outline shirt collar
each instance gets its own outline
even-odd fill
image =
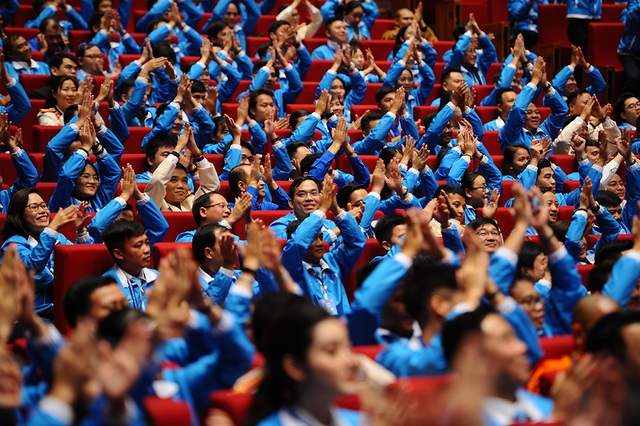
[[[322,259],[321,258],[319,264],[315,265],[305,261],[301,261],[307,270],[313,269],[315,267],[319,265],[323,273],[325,270],[329,270],[331,269],[327,263]]]
[[[39,69],[40,67],[38,63],[32,59],[31,58],[30,62],[22,61],[12,61],[11,63],[15,70],[19,70],[24,69],[28,70],[33,69]]]
[[[483,402],[483,410],[490,418],[496,420],[498,424],[510,424],[514,423],[516,415],[518,411],[524,412],[532,423],[536,423],[544,420],[544,414],[536,405],[526,392],[519,388],[516,392],[516,401],[512,402],[501,398],[493,397],[486,397]]]

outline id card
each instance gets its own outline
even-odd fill
[[[330,315],[337,316],[338,314],[337,308],[335,302],[333,298],[324,298],[320,300],[320,306],[327,311]]]

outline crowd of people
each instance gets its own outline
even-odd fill
[[[247,425],[473,424],[496,425],[549,422],[572,425],[636,425],[640,377],[640,164],[635,136],[640,103],[634,83],[612,104],[598,100],[608,83],[585,56],[584,23],[595,18],[572,4],[568,22],[573,44],[569,63],[551,76],[545,60],[535,54],[537,1],[509,1],[513,48],[494,77],[489,75],[491,65],[499,62],[493,35],[484,32],[474,16],[454,29],[453,47],[440,58],[432,43],[440,37],[424,22],[422,4],[395,12],[395,26],[381,37],[396,42],[384,68],[362,41],[370,40],[380,12],[374,0],[297,0],[276,8],[276,0],[149,0],[144,15],[130,26],[136,4],[128,0],[83,0],[78,10],[63,0],[33,0],[33,17],[24,27],[40,29],[35,39],[3,34],[0,76],[7,90],[0,102],[0,151],[9,153],[18,177],[0,190],[0,212],[3,216],[0,259],[0,423],[9,425],[146,424],[145,399],[152,395],[187,405],[191,424],[234,425],[229,413],[209,405],[209,395],[218,389],[253,394],[244,419]],[[55,246],[104,243],[114,266],[68,284],[61,303],[54,304]],[[39,171],[24,148],[21,124],[34,99],[46,99],[37,124],[60,128],[47,145]],[[175,241],[188,244],[150,265],[154,243],[168,242],[165,211],[192,215],[197,228],[180,233]],[[331,64],[317,85],[313,110],[286,110],[296,102],[314,60],[328,60]],[[149,128],[137,151],[146,155],[146,170],[137,170],[122,160],[133,127]],[[571,335],[573,349],[560,359],[546,358],[539,339]],[[416,396],[398,382],[426,376],[445,376],[434,394]],[[277,15],[255,57],[246,44],[262,15]],[[27,94],[20,81],[23,74],[50,75],[49,85]],[[377,110],[355,113],[373,83],[382,83],[375,96]],[[2,24],[9,27],[19,7],[17,0],[0,1]],[[355,271],[369,241],[376,239],[382,254]],[[70,52],[69,30],[90,30],[92,39]],[[337,397],[359,395],[359,412],[336,407]],[[640,1],[632,0],[622,14],[629,26],[640,8]],[[497,118],[483,122],[475,107],[496,107]],[[37,188],[39,182],[57,182],[52,196],[46,200]],[[375,362],[352,347],[378,344]],[[498,148],[483,145],[484,132],[498,132]],[[64,337],[54,324],[54,313],[74,330]],[[282,213],[269,224],[254,213],[268,210]],[[304,40],[324,37],[327,42],[309,52]],[[420,107],[429,103],[438,110],[422,118]],[[476,87],[493,85],[491,93],[480,99]],[[343,283],[355,273],[358,284],[354,292]],[[26,359],[16,359],[21,340],[26,341]],[[555,155],[574,158],[571,171]],[[123,67],[119,55],[140,55]],[[126,29],[147,35],[142,45]],[[447,63],[438,77],[434,71],[438,60]],[[587,281],[577,266],[591,265]],[[223,167],[216,167],[211,155],[223,156]],[[75,242],[61,230],[75,228]],[[235,115],[222,106],[235,102]],[[221,181],[234,196],[224,197]]]

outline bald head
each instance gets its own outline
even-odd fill
[[[613,299],[598,293],[596,294],[592,294],[582,299],[576,304],[573,315],[573,324],[580,324],[584,330],[589,331],[604,316],[620,310],[620,306]]]

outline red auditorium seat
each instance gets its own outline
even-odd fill
[[[6,35],[16,35],[24,37],[28,41],[36,37],[39,32],[39,28],[29,28],[9,26],[4,28]]]
[[[566,29],[568,26],[568,21],[566,17],[566,4],[539,4],[538,11],[538,32],[539,36],[538,45],[547,44],[557,44],[563,47],[570,47],[571,43],[569,42]],[[588,55],[589,60],[592,61],[592,57]],[[614,44],[617,46],[617,42]]]
[[[476,102],[479,103],[479,102],[490,94],[493,89],[494,91],[494,86],[492,85],[476,85],[472,87],[476,90]],[[486,83],[489,83],[488,79]]]
[[[371,112],[378,112],[379,110],[377,105],[375,104],[361,104],[359,105],[355,105],[351,106],[352,121],[353,120],[355,120],[356,115],[360,117],[364,115],[367,110]]]
[[[45,100],[34,100],[29,101],[31,102],[31,109],[27,113],[20,123],[20,126],[23,130],[23,140],[25,148],[31,147],[33,150],[33,137],[32,132],[27,130],[38,124],[37,115],[44,106],[45,104]]]
[[[580,187],[580,181],[578,180],[565,180],[563,183],[563,193],[568,193]]]
[[[509,199],[513,198],[512,190],[512,186],[518,181],[510,180],[503,180],[502,182],[499,201],[499,206],[504,206]]]
[[[0,245],[3,241],[2,236],[1,236],[3,228],[4,228],[4,223],[6,220],[6,213],[0,213]]]
[[[361,104],[365,104],[369,105],[376,104],[375,94],[382,88],[382,83],[368,83],[366,92],[365,97],[361,103]]]
[[[382,36],[386,31],[394,29],[395,25],[395,20],[391,19],[376,19],[375,24],[371,29],[370,33],[373,40],[382,39]]]
[[[18,177],[17,172],[13,164],[13,162],[9,153],[0,153],[0,176],[2,177],[3,183],[9,186],[13,185]]]
[[[252,34],[256,36],[261,36],[268,37],[269,34],[268,29],[271,23],[276,22],[276,14],[270,15],[261,15],[259,18],[254,30]],[[276,13],[277,10],[273,10],[272,12]]]
[[[170,242],[175,241],[176,238],[180,233],[196,229],[196,224],[191,212],[162,212],[169,225],[169,228],[163,240],[165,242]]]
[[[557,165],[567,174],[569,174],[577,171],[577,163],[574,155],[550,155],[549,160]]]
[[[499,112],[497,107],[491,107],[476,106],[474,109],[480,118],[482,123],[486,123],[495,119],[499,116]]]
[[[20,82],[28,96],[33,90],[49,85],[51,77],[50,75],[26,74],[20,74],[19,77]]]
[[[617,69],[622,69],[616,50],[624,30],[624,24],[619,22],[613,23],[608,22],[606,23],[589,23],[588,36],[589,43],[587,56],[592,64],[599,67],[608,66],[613,66]]]
[[[420,106],[415,106],[413,110],[413,114],[414,120],[423,119],[427,116],[433,113],[438,111],[438,107],[436,106],[424,105]]]
[[[142,173],[147,170],[148,164],[146,159],[146,155],[141,153],[137,154],[130,154],[125,153],[122,156],[119,163],[121,167],[125,167],[129,163],[133,168],[137,175],[138,174]]]
[[[492,155],[491,157],[496,167],[501,171],[502,171],[502,169],[504,158],[502,155]]]
[[[33,153],[46,153],[46,145],[59,133],[63,126],[47,126],[36,125],[32,127]]]
[[[484,138],[483,136],[482,142],[485,146],[491,155],[502,155],[502,152],[498,138],[499,131],[485,131]]]
[[[44,201],[48,203],[55,189],[56,183],[54,182],[39,182],[35,185],[38,190]]]
[[[293,104],[288,104],[285,106],[285,110],[287,114],[290,114],[296,111],[300,110],[304,110],[309,112],[312,113],[315,111],[315,104],[311,103],[307,104],[300,103],[297,103]]]
[[[495,75],[500,72],[501,69],[503,64],[499,62],[496,62],[491,64],[485,75],[485,80],[487,84],[492,86],[493,84],[493,80]]]
[[[75,52],[80,44],[89,43],[93,38],[90,31],[86,30],[69,30],[69,42],[71,51]],[[106,68],[109,63],[108,60],[104,62]]]
[[[159,264],[160,260],[165,257],[179,248],[183,248],[191,251],[191,243],[187,243],[181,242],[182,243],[170,242],[168,240],[165,242],[157,243],[153,245],[152,267],[157,269]]]
[[[574,206],[559,206],[558,209],[558,220],[568,220],[570,221],[573,215],[575,208]]]
[[[42,153],[29,153],[29,157],[37,171],[39,176],[41,175],[43,168],[43,158],[44,154]]]
[[[320,81],[327,72],[332,66],[334,61],[332,60],[323,60],[315,59],[307,73],[302,80],[307,81]]]
[[[151,128],[145,127],[129,127],[130,136],[124,144],[125,152],[127,154],[138,154],[143,152],[141,147],[142,145],[142,141],[146,135],[150,133]]]
[[[266,42],[268,42],[271,40],[267,37],[246,37],[246,41],[247,51],[249,57],[254,57],[257,53],[259,47]]]
[[[626,6],[626,4],[602,4],[602,22],[619,22],[622,12]]]
[[[252,211],[251,215],[254,220],[258,219],[262,220],[265,226],[270,226],[268,225],[291,212],[287,210],[260,210],[258,211]]]
[[[371,260],[377,256],[382,256],[386,254],[386,252],[380,245],[376,239],[367,239],[365,245],[364,251],[356,263],[350,274],[343,279],[344,288],[350,301],[352,301],[354,293],[357,287],[357,283],[356,274],[359,269],[369,264]]]
[[[150,418],[151,422],[154,426],[162,426],[187,425],[191,423],[191,415],[189,407],[185,402],[178,401],[170,399],[165,399],[157,397],[146,397],[144,400],[144,406],[146,413]]]
[[[566,355],[569,355],[573,349],[573,337],[570,335],[561,335],[563,336],[545,337],[540,337],[540,344],[544,352],[544,355],[541,361],[547,359],[558,359]]]
[[[437,41],[431,43],[437,53],[437,60],[439,61],[443,61],[443,56],[445,52],[452,49],[454,45],[454,41]]]
[[[101,275],[115,264],[109,253],[105,245],[101,244],[90,245],[83,244],[81,245],[57,245],[54,252],[54,259],[56,271],[54,279],[54,305],[57,307],[54,312],[54,322],[57,328],[64,334],[69,334],[71,330],[66,321],[62,307],[62,302],[63,296],[66,290],[81,278],[90,275]]]

